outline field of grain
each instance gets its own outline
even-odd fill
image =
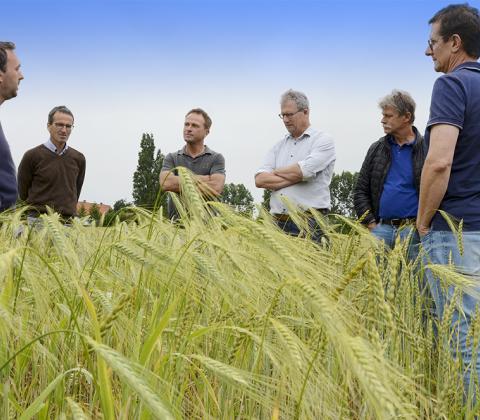
[[[401,244],[389,253],[360,225],[334,217],[324,227],[330,241],[319,246],[304,238],[290,238],[278,230],[264,212],[255,222],[216,202],[207,207],[190,180],[185,179],[183,188],[186,193],[181,205],[183,224],[172,224],[158,213],[137,210],[137,222],[120,222],[109,228],[85,227],[77,220],[72,227],[64,227],[55,215],[43,216],[41,226],[22,229],[21,212],[0,215],[0,418],[151,419],[304,419],[473,418],[473,409],[464,408],[460,362],[453,359],[448,346],[450,306],[444,322],[437,325],[430,314],[428,299],[419,290],[423,275],[423,266],[416,270],[405,259]],[[438,272],[448,282],[463,283],[463,279],[447,270]],[[471,339],[478,343],[479,328],[472,328]]]

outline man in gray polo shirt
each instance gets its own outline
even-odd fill
[[[168,191],[178,193],[181,191],[181,187],[179,177],[177,172],[174,168],[181,166],[189,169],[195,174],[198,181],[205,185],[210,195],[219,196],[223,190],[225,179],[225,162],[224,158],[220,153],[216,153],[204,144],[205,137],[208,135],[212,124],[212,120],[204,110],[199,108],[191,109],[186,115],[184,125],[183,134],[186,145],[181,149],[176,152],[167,154],[164,160],[160,175],[160,186],[163,191]],[[168,213],[170,218],[178,218],[178,213],[171,199],[168,200]]]

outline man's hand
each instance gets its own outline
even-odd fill
[[[209,175],[196,175],[195,177],[198,182],[199,180],[199,186],[201,191],[207,196],[216,197],[220,195],[223,191],[225,179],[225,175],[220,173],[216,173]]]
[[[419,222],[417,222],[417,230],[420,236],[421,237],[425,236],[430,230],[430,227],[427,227],[423,225]]]
[[[160,187],[162,191],[167,191],[179,193],[180,191],[180,186],[179,177],[169,170],[165,170],[160,172]]]

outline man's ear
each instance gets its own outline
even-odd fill
[[[454,34],[451,36],[452,44],[452,50],[453,52],[457,52],[462,49],[463,42],[462,41],[462,40],[458,34]]]

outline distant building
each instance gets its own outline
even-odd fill
[[[95,203],[87,202],[84,200],[77,203],[77,212],[80,216],[81,214],[88,215],[89,215],[92,207],[95,205],[97,206],[100,213],[102,215],[106,214],[108,211],[112,209],[113,208],[109,205],[101,203]]]

